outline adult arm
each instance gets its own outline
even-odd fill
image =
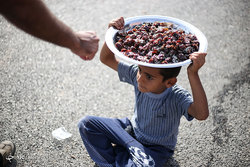
[[[193,102],[190,106],[188,110],[188,113],[198,120],[203,120],[207,119],[208,115],[209,115],[208,104],[205,92],[201,83],[198,73],[198,71],[203,64],[205,63],[205,59],[206,53],[194,53],[190,55],[190,59],[194,62],[188,67],[188,76],[191,88],[194,101]]]
[[[73,30],[58,19],[50,11],[46,6],[41,0],[0,0],[0,12],[6,19],[19,28],[28,33],[43,40],[50,42],[63,47],[69,48],[72,52],[76,54],[85,60],[89,60],[93,58],[98,49],[98,45],[99,39],[94,32],[90,31],[83,31],[75,33]]]

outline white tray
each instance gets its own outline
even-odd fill
[[[164,16],[154,15],[146,15],[144,16],[139,16],[127,18],[125,20],[125,26],[129,25],[130,26],[131,26],[145,22],[150,22],[152,23],[156,21],[163,22],[169,22],[174,24],[185,31],[185,32],[195,34],[200,44],[199,47],[199,52],[206,52],[208,43],[206,38],[204,34],[197,28],[189,23],[186,22],[176,18]],[[157,68],[170,68],[183,66],[191,63],[190,59],[180,62],[176,63],[162,64],[155,64],[138,61],[133,59],[126,56],[115,47],[115,36],[118,31],[119,30],[112,28],[114,27],[110,27],[107,31],[105,36],[105,40],[107,45],[112,52],[117,56],[125,61],[135,64],[152,67]]]

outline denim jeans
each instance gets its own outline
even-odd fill
[[[84,144],[90,156],[95,163],[102,167],[141,167],[161,167],[173,154],[173,150],[168,149],[162,146],[156,145],[144,145],[138,141],[126,131],[126,127],[131,126],[130,122],[127,118],[121,119],[111,118],[107,118],[91,116],[87,116],[80,121],[78,125],[80,134]],[[115,146],[111,145],[115,143]]]

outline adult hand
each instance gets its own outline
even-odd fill
[[[74,48],[71,49],[71,51],[79,56],[84,60],[89,60],[93,59],[95,55],[98,50],[98,46],[99,38],[97,37],[95,32],[91,31],[82,31],[75,33],[78,39],[78,45]]]

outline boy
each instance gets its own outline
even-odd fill
[[[176,84],[177,80],[176,78],[180,71],[180,67],[176,68],[162,69],[142,66],[128,65],[117,60],[114,55],[109,49],[105,43],[101,52],[100,59],[102,63],[117,71],[121,81],[126,82],[134,86],[136,101],[134,114],[130,122],[127,118],[121,119],[96,117],[92,116],[88,116],[82,119],[78,124],[80,133],[83,141],[88,152],[97,165],[101,166],[110,167],[114,166],[119,167],[135,166],[146,167],[160,167],[164,165],[168,158],[172,157],[177,140],[178,128],[181,116],[183,115],[190,121],[194,118],[201,120],[205,120],[209,114],[206,96],[198,75],[198,71],[205,62],[206,53],[194,53],[190,55],[190,59],[194,62],[187,69],[189,81],[191,86],[193,97],[185,90]],[[109,27],[112,26],[118,29],[122,29],[124,25],[124,19],[122,17],[110,22]]]

